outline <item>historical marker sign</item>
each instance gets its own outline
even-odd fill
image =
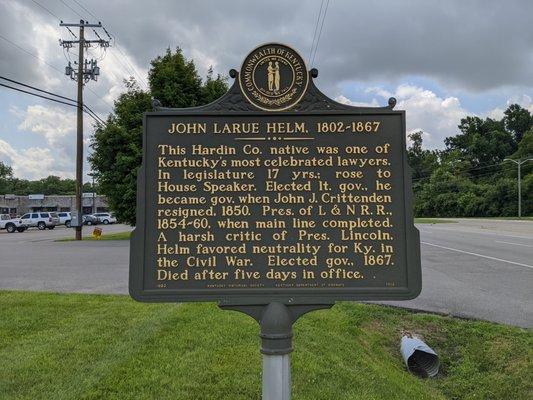
[[[131,240],[130,294],[140,301],[218,301],[222,304],[267,304],[274,301],[290,304],[323,304],[341,300],[384,299],[408,299],[416,297],[421,290],[419,235],[413,224],[410,175],[405,153],[405,113],[388,107],[353,107],[333,102],[316,88],[302,58],[291,48],[278,44],[266,44],[252,51],[246,58],[233,86],[223,98],[207,106],[188,109],[161,109],[146,114],[144,122],[143,160],[138,183],[137,226]]]

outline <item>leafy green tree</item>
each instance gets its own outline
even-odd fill
[[[457,150],[461,155],[463,160],[469,163],[471,168],[475,168],[499,163],[508,155],[513,153],[516,149],[516,143],[512,134],[506,130],[503,121],[497,121],[490,118],[483,120],[478,117],[471,117],[469,116],[461,120],[459,127],[461,133],[455,136],[449,137],[444,140],[447,151]]]
[[[522,205],[523,215],[528,216],[533,215],[533,173],[528,173],[530,174],[525,175],[522,181],[522,193],[523,191]]]
[[[505,116],[503,120],[507,129],[514,133],[516,143],[520,142],[525,132],[529,130],[533,125],[533,117],[528,110],[523,108],[517,104],[512,104],[504,111]]]
[[[202,95],[203,103],[206,104],[210,103],[220,98],[226,93],[228,89],[227,82],[227,78],[222,76],[218,74],[216,79],[213,79],[213,70],[210,66],[207,76],[205,84],[202,88]]]
[[[519,144],[518,143],[518,148],[516,152],[509,158],[518,159],[529,158],[533,158],[533,127],[526,132],[524,134]]]
[[[163,106],[181,108],[199,106],[210,102],[227,92],[227,84],[222,76],[213,79],[211,70],[204,85],[200,78],[193,61],[185,59],[180,48],[173,52],[168,49],[165,54],[152,60],[149,74],[150,92],[145,92],[139,89],[134,80],[126,81],[126,91],[115,101],[114,112],[108,118],[105,125],[98,127],[92,139],[93,152],[89,159],[101,192],[107,197],[110,207],[121,221],[134,225],[136,216],[136,190],[137,170],[142,160],[142,117],[144,112],[151,110],[151,97],[159,100]]]
[[[150,94],[139,89],[135,82],[131,80],[126,83],[127,91],[119,96],[115,102],[114,115],[109,116],[104,126],[99,126],[93,137],[91,146],[93,150],[90,160],[95,178],[99,184],[100,192],[106,196],[110,207],[116,214],[119,220],[134,224],[135,220],[136,190],[137,169],[140,165],[142,160],[142,123],[143,113],[151,109],[151,98]]]
[[[41,193],[47,195],[71,195],[75,193],[75,182],[73,179],[63,178],[51,175],[45,178],[32,181],[13,177],[12,168],[0,162],[0,194],[13,193],[13,194],[22,196],[30,194]]]
[[[13,172],[11,167],[7,165],[0,161],[0,194],[6,194],[9,188],[9,182],[13,177]]]
[[[421,131],[410,133],[409,137],[411,144],[407,150],[408,162],[413,171],[412,177],[415,181],[423,178],[429,177],[438,165],[438,154],[436,151],[432,151],[422,148],[423,140]]]
[[[523,215],[533,215],[533,161],[529,161],[522,164],[521,168],[522,182],[522,209]],[[517,151],[508,158],[519,160],[533,159],[533,127],[524,133],[518,147]],[[514,181],[517,186],[517,169],[516,165],[508,161],[505,166],[507,172],[506,176],[514,180]]]
[[[35,181],[30,182],[30,188],[33,188],[33,193],[41,193],[47,195],[66,195],[75,193],[75,181],[72,179],[63,179],[57,176],[51,176]]]
[[[459,196],[467,192],[471,184],[470,180],[458,172],[458,167],[460,155],[457,150],[448,154],[443,157],[439,166],[434,170],[429,179],[415,190],[415,215],[420,216],[452,217],[457,215],[459,208],[460,210]]]
[[[177,48],[175,54],[168,48],[164,56],[159,56],[151,62],[151,69],[148,75],[152,96],[156,99],[160,101],[163,106],[181,108],[198,106],[203,104],[202,97],[202,83],[193,61],[185,59],[180,48]]]
[[[11,167],[0,161],[0,179],[7,179],[11,177],[12,177],[13,173],[12,167]]]

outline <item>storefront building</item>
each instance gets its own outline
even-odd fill
[[[75,205],[76,203],[74,195],[51,195],[33,194],[25,196],[19,196],[11,194],[0,195],[0,213],[14,215],[21,215],[28,212],[49,211],[64,212],[75,211]],[[91,193],[84,193],[82,200],[83,214],[90,214],[98,212],[105,212],[109,211],[108,205],[105,196],[97,195]]]

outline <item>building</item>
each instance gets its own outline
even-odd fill
[[[28,212],[45,211],[56,211],[58,212],[75,211],[76,200],[74,195],[52,195],[34,194],[26,196],[19,196],[11,194],[0,195],[0,212],[5,214],[20,215]],[[105,212],[109,211],[106,197],[92,193],[83,193],[82,204],[83,210],[83,214],[91,214],[97,212]]]

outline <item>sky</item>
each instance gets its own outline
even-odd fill
[[[156,0],[0,0],[0,75],[72,98],[76,97],[76,83],[63,73],[67,60],[76,58],[76,48],[66,53],[59,44],[59,39],[74,39],[66,29],[59,27],[59,22],[101,21],[114,39],[113,46],[105,51],[96,48],[89,51],[89,57],[99,59],[100,79],[87,84],[84,91],[85,103],[103,119],[112,111],[113,102],[124,89],[123,80],[132,75],[145,89],[150,61],[168,48],[181,47],[187,59],[193,59],[203,78],[211,65],[217,74],[227,75],[231,68],[238,69],[247,53],[258,45],[267,42],[280,42],[297,49],[311,67],[320,70],[315,83],[324,93],[338,101],[354,105],[384,106],[391,95],[397,98],[396,109],[406,110],[408,132],[423,130],[424,146],[431,149],[443,148],[444,137],[457,135],[460,119],[468,115],[500,119],[509,104],[517,103],[533,112],[533,0],[482,1],[472,0],[382,0],[378,1],[342,0],[196,1]],[[38,179],[51,175],[73,178],[75,174],[76,109],[0,87],[0,161],[12,166],[17,178]],[[94,129],[90,118],[85,117],[85,155],[89,154],[91,135]],[[88,38],[97,38],[89,29]]]

